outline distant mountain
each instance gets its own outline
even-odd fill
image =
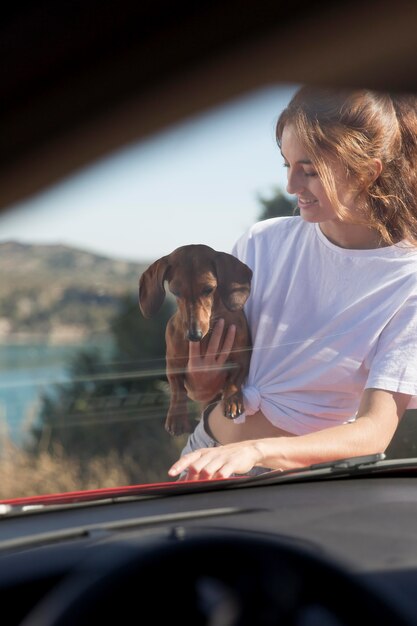
[[[10,241],[0,244],[0,341],[21,340],[41,336],[55,342],[81,340],[85,337],[107,332],[110,321],[119,308],[121,298],[128,295],[137,299],[138,280],[147,265],[109,258],[63,245],[44,245],[26,244]]]

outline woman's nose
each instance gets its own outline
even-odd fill
[[[288,167],[287,174],[287,185],[286,190],[290,195],[295,194],[300,191],[302,186],[302,182],[298,173]]]

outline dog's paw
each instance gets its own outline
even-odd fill
[[[165,430],[172,436],[180,436],[184,434],[192,432],[192,427],[190,422],[188,418],[180,418],[182,419],[177,418],[173,419],[167,418],[165,425]]]
[[[230,419],[234,419],[240,416],[244,411],[243,396],[241,392],[236,392],[230,396],[223,398],[223,410],[224,416]]]

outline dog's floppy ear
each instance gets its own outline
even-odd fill
[[[156,314],[162,306],[165,296],[164,282],[169,266],[168,256],[165,256],[156,261],[148,267],[146,271],[141,276],[139,282],[139,303],[140,309],[145,318],[149,318]]]
[[[229,310],[234,311],[242,309],[250,293],[252,275],[252,271],[248,266],[232,255],[224,252],[217,252],[214,259],[217,281],[217,288],[224,304]]]

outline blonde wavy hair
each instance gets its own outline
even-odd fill
[[[284,127],[290,123],[311,160],[338,215],[341,220],[365,224],[379,232],[382,241],[389,246],[405,239],[417,247],[417,98],[409,95],[393,95],[366,90],[322,89],[305,86],[298,90],[285,110],[281,114],[276,125],[276,138],[280,146]],[[357,190],[357,205],[360,210],[361,217],[353,216],[351,212],[339,202],[332,167],[335,159],[342,164],[347,176],[354,184]],[[376,179],[372,176],[374,159],[379,159],[382,164],[382,171]]]

